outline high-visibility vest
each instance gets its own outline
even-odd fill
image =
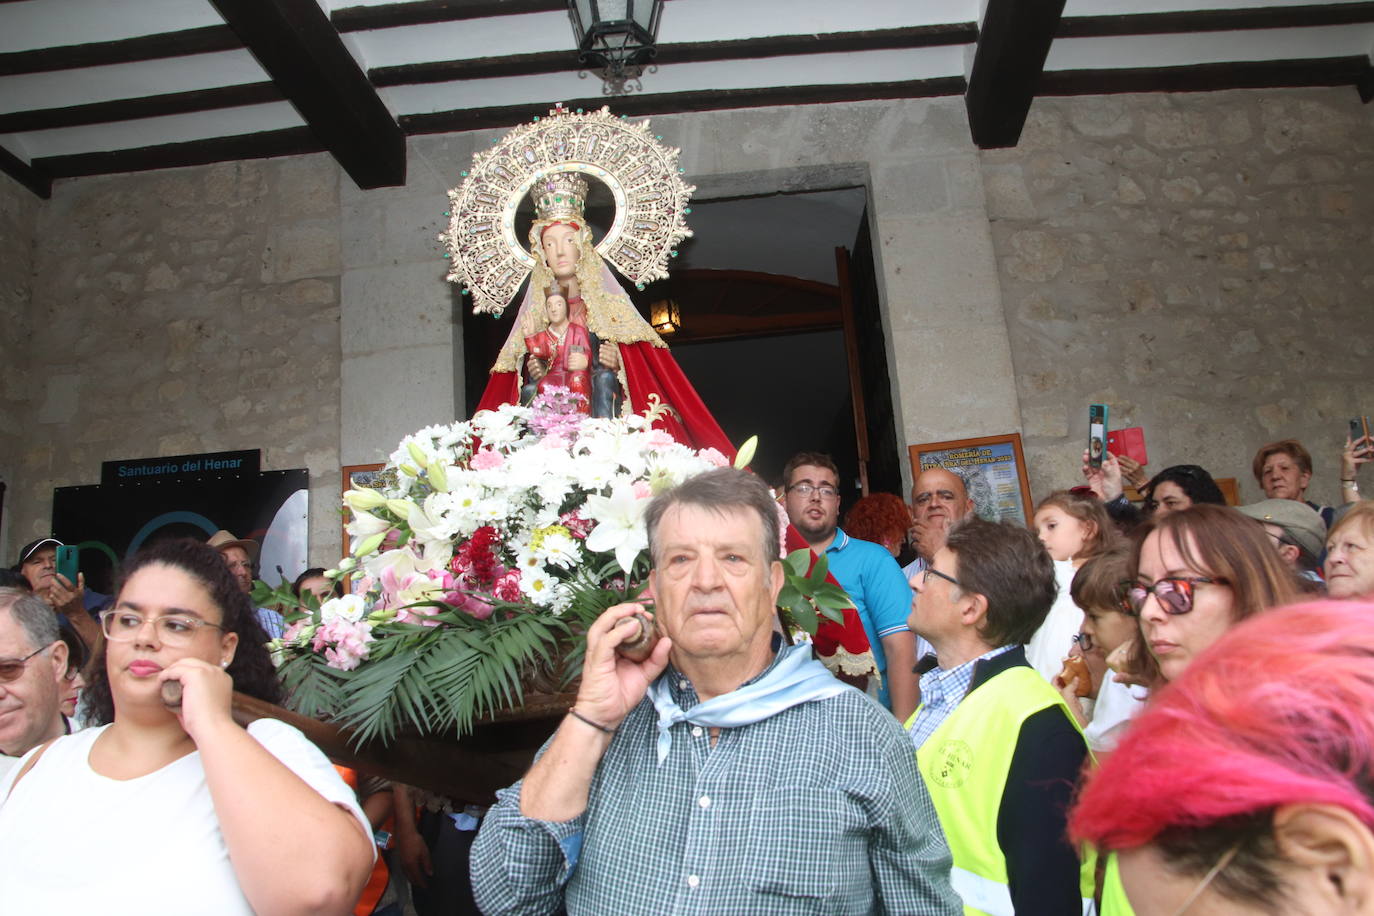
[[[1134,912],[1129,903],[1120,879],[1119,864],[1117,854],[1113,852],[1106,857],[1100,914],[1104,916],[1134,916]]]
[[[1057,691],[1032,668],[1018,664],[995,675],[967,695],[916,752],[917,763],[935,807],[953,857],[952,884],[963,900],[965,915],[1014,916],[1006,859],[997,839],[997,820],[1012,759],[1023,722],[1036,713],[1057,705],[1078,732],[1082,732]],[[1084,915],[1095,913],[1094,897],[1096,856],[1090,849],[1081,854],[1080,893]],[[909,730],[917,715],[913,714],[906,724]]]
[[[371,916],[389,883],[389,871],[384,859],[379,852],[368,880],[353,911],[355,916]],[[359,782],[357,773],[352,769],[334,763],[335,769],[354,792],[357,792]],[[390,826],[390,821],[383,826]]]

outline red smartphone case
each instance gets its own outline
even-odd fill
[[[1142,465],[1148,465],[1148,457],[1146,449],[1143,428],[1138,426],[1109,430],[1107,440],[1107,448],[1110,453],[1118,457],[1125,456],[1130,458]]]

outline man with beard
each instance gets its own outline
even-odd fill
[[[784,467],[785,507],[790,521],[816,554],[825,554],[834,577],[855,602],[883,683],[878,698],[901,722],[915,710],[918,698],[915,672],[915,640],[906,623],[912,593],[900,568],[885,547],[848,536],[837,524],[840,504],[837,467],[828,455],[804,451],[792,457]]]

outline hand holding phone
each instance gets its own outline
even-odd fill
[[[65,578],[74,586],[78,580],[79,559],[79,547],[62,545],[56,548],[56,572]]]
[[[1100,468],[1106,453],[1108,407],[1103,404],[1091,404],[1089,408],[1089,434],[1088,443],[1089,465],[1095,468]]]

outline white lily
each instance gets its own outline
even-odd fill
[[[642,519],[649,500],[637,498],[629,484],[619,484],[613,488],[611,496],[590,495],[585,502],[585,515],[597,523],[586,539],[586,549],[599,553],[613,552],[622,570],[628,573],[632,569],[635,558],[648,546],[647,533]]]

